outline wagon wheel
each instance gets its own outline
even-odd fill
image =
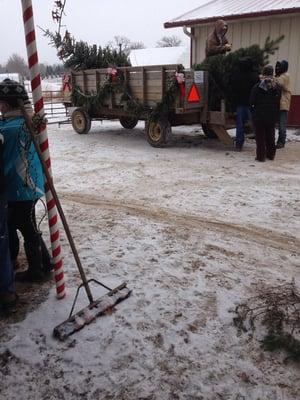
[[[138,119],[134,117],[129,117],[121,116],[119,120],[123,128],[128,129],[132,129],[137,125],[138,121]]]
[[[167,142],[170,137],[172,132],[171,130],[171,126],[168,120],[159,120],[157,121],[148,121],[147,123],[146,130],[147,142],[154,147],[163,147]]]
[[[73,111],[71,119],[73,129],[79,134],[87,134],[89,131],[91,127],[91,119],[85,109],[81,108],[78,108]]]
[[[217,138],[217,135],[216,134],[209,124],[204,123],[203,122],[202,127],[203,132],[207,138],[212,139]]]

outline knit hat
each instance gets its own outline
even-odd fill
[[[263,69],[262,74],[265,76],[272,77],[274,73],[274,70],[272,65],[266,65]]]
[[[284,60],[283,60],[280,62],[281,66],[281,72],[284,73],[288,71],[289,64],[288,61]]]
[[[3,101],[7,103],[11,106],[13,107],[17,107],[18,105],[18,100],[23,100],[25,104],[26,103],[30,102],[29,101],[28,95],[26,90],[25,90],[24,86],[19,83],[8,78],[0,82],[0,101]]]

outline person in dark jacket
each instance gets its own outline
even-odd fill
[[[16,304],[18,298],[15,291],[14,276],[13,266],[10,258],[9,249],[8,235],[7,220],[7,203],[4,194],[5,190],[4,167],[3,151],[4,143],[4,137],[0,133],[0,308],[6,308],[12,306]]]
[[[18,99],[23,99],[27,107],[31,107],[24,87],[16,82],[7,79],[0,83],[0,110],[3,117],[0,123],[0,132],[4,138],[4,155],[5,195],[8,205],[8,220],[10,255],[14,261],[18,255],[19,245],[18,237],[15,231],[19,230],[22,234],[24,239],[24,246],[28,264],[28,270],[15,276],[17,280],[40,281],[48,277],[51,268],[50,257],[47,251],[48,260],[46,269],[44,268],[41,235],[37,228],[35,214],[35,204],[38,199],[44,195],[44,179],[41,164],[32,141],[26,130],[25,121],[21,111],[18,105]]]
[[[234,94],[236,109],[236,136],[235,147],[238,152],[242,150],[245,138],[245,128],[244,128],[246,121],[251,121],[250,102],[250,94],[253,87],[259,80],[258,72],[254,71],[252,59],[249,57],[244,57],[239,60],[238,65],[238,69],[232,76],[231,81],[232,89]]]
[[[255,130],[256,146],[256,161],[264,162],[266,158],[272,160],[275,158],[276,151],[275,140],[275,125],[279,118],[281,91],[273,76],[274,71],[271,65],[264,66],[262,79],[252,89],[250,97],[250,103],[252,114],[252,118]]]

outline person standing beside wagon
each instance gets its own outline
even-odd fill
[[[276,81],[279,85],[282,91],[280,103],[279,123],[278,138],[276,148],[279,149],[284,148],[286,140],[286,128],[287,124],[288,112],[290,108],[291,97],[290,82],[290,77],[288,73],[288,64],[287,60],[277,61],[275,68],[275,77]]]
[[[237,70],[233,74],[231,78],[231,84],[234,95],[234,100],[236,108],[236,130],[235,151],[241,151],[243,147],[245,138],[245,123],[251,120],[251,115],[249,102],[250,96],[251,91],[253,87],[259,80],[259,76],[254,68],[252,59],[249,57],[245,57],[238,60]]]
[[[264,162],[266,158],[272,161],[275,157],[276,152],[275,137],[275,125],[278,120],[279,116],[281,93],[280,87],[276,82],[273,76],[274,70],[271,65],[268,65],[263,68],[262,79],[252,89],[250,97],[250,105],[251,109],[256,141],[256,161]]]

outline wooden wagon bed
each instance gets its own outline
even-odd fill
[[[72,113],[72,124],[75,131],[79,133],[88,133],[93,119],[119,119],[123,127],[127,129],[133,129],[139,120],[145,120],[147,140],[152,145],[158,147],[165,145],[171,134],[171,126],[197,124],[202,124],[205,134],[209,136],[218,136],[225,144],[232,144],[232,140],[226,130],[226,116],[223,109],[218,112],[208,111],[208,74],[204,71],[195,71],[191,69],[180,72],[181,65],[159,65],[155,66],[131,67],[116,68],[110,76],[112,69],[94,69],[71,72],[71,79],[73,90],[82,97],[83,101]],[[177,89],[168,112],[155,120],[153,118],[157,105],[166,101],[170,93],[172,82],[177,84]],[[136,115],[127,105],[128,98],[139,105],[141,111]],[[101,101],[98,106],[90,107],[89,98],[96,98]],[[99,99],[99,95],[109,82],[110,90],[106,91],[104,96]],[[178,83],[178,73],[184,74],[184,83]],[[184,86],[184,90],[179,89],[180,84]]]

